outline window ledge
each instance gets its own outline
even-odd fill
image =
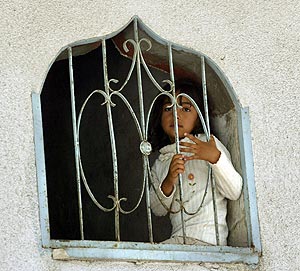
[[[53,249],[53,259],[58,260],[114,260],[134,262],[165,261],[163,262],[203,262],[226,263],[235,263],[258,264],[259,253],[250,248],[246,248],[223,246],[206,246],[163,244],[150,244],[144,243],[122,242],[75,241],[66,242],[54,241],[51,247],[57,247]]]

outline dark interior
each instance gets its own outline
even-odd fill
[[[74,151],[69,74],[69,64],[67,59],[63,59],[52,64],[44,85],[41,98],[42,107],[47,183],[51,234],[51,239],[80,239],[78,202]],[[113,201],[106,196],[113,195],[113,171],[110,138],[107,118],[106,105],[101,105],[104,101],[104,96],[95,93],[89,100],[82,114],[80,129],[80,154],[85,176],[90,188],[96,199],[102,206],[108,209],[113,206]],[[119,97],[113,95],[112,100],[116,105],[112,110],[116,146],[118,157],[119,196],[128,199],[120,204],[125,211],[133,210],[142,192],[143,178],[143,165],[142,156],[139,150],[140,140],[135,124],[127,108]],[[90,93],[95,90],[104,90],[102,52],[101,46],[86,54],[73,57],[73,63],[76,107],[77,117],[83,103]],[[84,230],[84,238],[90,240],[116,240],[114,227],[115,223],[114,212],[105,212],[99,209],[92,201],[82,183],[81,183]],[[130,214],[120,215],[121,240],[148,242],[149,240],[144,194],[141,203],[137,209]],[[112,87],[118,89],[125,80],[132,61],[120,55],[112,41],[106,41],[107,49],[107,62],[109,78],[118,78],[119,84],[111,83]],[[130,80],[122,92],[131,104],[139,120],[139,116],[136,71],[134,71]],[[168,219],[153,216],[153,222],[154,238],[157,242],[166,239],[170,234],[170,225]],[[157,92],[143,72],[143,84],[145,99],[145,111],[148,111],[152,99]],[[156,78],[166,79],[166,75],[158,70],[151,69]],[[155,154],[149,156],[152,162]]]
[[[45,156],[51,239],[74,240],[80,239],[80,230],[72,118],[68,55],[67,49],[62,51],[50,68],[41,93]],[[135,207],[142,193],[143,197],[137,209],[129,214],[120,214],[120,241],[149,242],[145,197],[143,190],[143,157],[139,149],[140,141],[136,126],[128,109],[120,97],[113,95],[111,101],[117,105],[111,108],[114,133],[117,153],[119,198],[128,199],[120,203],[123,211],[130,211]],[[82,115],[79,132],[80,156],[86,180],[97,202],[109,210],[114,205],[109,195],[114,195],[113,166],[111,145],[106,105],[101,105],[105,100],[102,94],[95,93],[88,101]],[[235,166],[240,171],[237,127],[236,112],[231,98],[223,82],[213,69],[205,63],[209,105],[209,112],[212,131],[227,147],[232,155]],[[104,84],[102,47],[101,40],[72,47],[75,96],[76,120],[83,104],[91,93],[96,90],[105,91]],[[84,236],[85,240],[115,241],[115,211],[106,212],[98,208],[88,194],[81,179],[81,190]],[[119,83],[110,82],[111,87],[116,90],[121,87],[126,78],[132,62],[133,47],[129,45],[129,52],[124,51],[123,42],[127,39],[134,39],[132,25],[129,26],[113,38],[106,40],[108,79],[118,79]],[[145,45],[141,45],[145,61],[157,82],[162,85],[162,80],[170,79],[167,47],[165,41],[157,42],[153,36],[147,34],[147,30],[142,24],[139,31],[139,38],[148,38],[152,44],[151,50],[147,51]],[[198,55],[173,45],[173,58],[175,78],[189,78],[201,83],[201,61]],[[243,246],[247,243],[243,198],[236,202],[228,203],[228,223],[234,233],[229,236],[229,242]],[[135,68],[129,81],[121,92],[128,100],[140,122],[137,72]],[[152,215],[154,241],[158,242],[169,238],[171,229],[168,217],[157,217]],[[142,67],[142,85],[144,101],[144,111],[146,116],[153,98],[159,93]],[[149,155],[150,165],[156,159],[157,153]]]

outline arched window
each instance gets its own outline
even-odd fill
[[[37,171],[40,202],[40,212],[43,247],[55,248],[56,258],[101,258],[137,260],[211,261],[220,262],[241,261],[251,263],[257,262],[261,250],[256,202],[248,109],[241,106],[228,80],[213,61],[203,54],[162,39],[145,26],[138,17],[134,17],[126,26],[119,31],[107,36],[73,43],[63,48],[51,64],[41,91],[32,95],[34,118]],[[206,128],[220,139],[230,152],[234,166],[244,178],[243,194],[238,201],[229,202],[227,220],[229,229],[228,246],[195,246],[159,244],[170,235],[170,223],[167,217],[157,217],[152,214],[149,207],[149,188],[151,184],[149,169],[157,154],[150,154],[151,150],[147,135],[148,119],[155,97],[161,93],[163,82],[167,82],[172,86],[177,78],[188,78],[201,83],[208,101],[207,105]],[[146,252],[137,255],[136,249]],[[157,253],[163,249],[165,254]]]

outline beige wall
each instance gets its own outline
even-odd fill
[[[281,0],[267,1],[184,1],[180,0],[166,1],[59,1],[17,1],[1,1],[0,22],[0,121],[0,153],[1,157],[0,170],[1,181],[0,190],[1,227],[0,238],[2,247],[0,253],[0,270],[168,270],[251,270],[250,266],[240,265],[150,264],[135,265],[130,263],[96,262],[73,261],[69,262],[53,261],[50,252],[41,249],[33,136],[31,101],[30,95],[32,91],[39,92],[49,65],[51,61],[62,47],[74,41],[107,34],[122,27],[136,13],[147,25],[164,38],[205,53],[217,63],[229,78],[243,106],[250,106],[255,174],[263,251],[258,270],[300,270],[299,251],[300,247],[299,214],[300,206],[298,198],[300,168],[298,164],[300,150],[299,137],[299,125],[300,51],[299,33],[300,25],[300,1],[285,1]]]

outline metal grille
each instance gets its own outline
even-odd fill
[[[183,93],[176,96],[175,89],[175,82],[173,64],[172,45],[168,42],[168,55],[170,71],[169,72],[170,77],[163,81],[170,85],[170,91],[164,90],[156,80],[152,74],[147,64],[144,59],[140,44],[144,43],[148,46],[147,50],[151,50],[151,41],[145,38],[139,39],[137,21],[134,22],[134,39],[129,39],[124,42],[123,47],[126,52],[128,52],[128,42],[133,46],[133,54],[131,66],[125,81],[119,89],[113,89],[112,84],[120,81],[114,78],[109,78],[107,66],[106,43],[105,39],[102,40],[102,51],[104,78],[104,89],[100,90],[95,90],[87,97],[82,106],[77,119],[76,118],[72,55],[72,48],[68,47],[69,65],[70,89],[71,93],[72,115],[76,170],[79,210],[81,240],[84,240],[84,222],[82,210],[81,187],[81,178],[90,197],[94,203],[101,211],[108,212],[114,212],[115,216],[115,237],[117,241],[121,241],[120,230],[120,213],[125,214],[129,214],[133,212],[138,208],[145,192],[146,198],[147,214],[149,237],[150,242],[153,243],[153,236],[150,206],[149,187],[149,179],[151,181],[151,176],[148,156],[151,152],[151,145],[147,138],[150,114],[154,104],[158,97],[164,95],[169,98],[172,103],[171,107],[181,107],[178,102],[179,97],[184,96],[189,99],[196,110],[199,116],[207,141],[210,137],[210,132],[206,83],[205,64],[205,58],[201,56],[201,63],[204,106],[205,116],[203,117],[201,112],[195,101],[189,96]],[[107,195],[113,202],[112,207],[108,208],[99,203],[88,185],[80,155],[80,148],[79,139],[81,119],[86,106],[90,99],[94,95],[100,95],[105,99],[101,106],[106,106],[107,116],[112,153],[113,169],[113,179],[114,195]],[[143,188],[138,201],[134,208],[130,210],[124,210],[122,206],[122,202],[128,200],[119,194],[118,185],[118,158],[115,139],[113,118],[111,108],[118,105],[113,102],[113,96],[118,96],[124,103],[128,109],[134,121],[140,140],[140,150],[143,155]],[[206,196],[209,182],[211,182],[215,221],[216,243],[219,244],[218,222],[217,211],[215,200],[215,183],[210,166],[208,166],[208,177],[205,192],[203,198],[199,200],[199,206],[196,212],[190,212],[185,206],[183,199],[183,181],[180,173],[179,180],[180,197],[179,201],[180,209],[175,211],[168,209],[168,212],[175,213],[181,212],[182,234],[184,242],[186,237],[184,214],[193,215],[200,211]],[[137,84],[139,103],[140,118],[139,120],[136,113],[122,91],[132,76],[134,69],[137,71]],[[141,70],[143,67],[154,86],[160,92],[154,99],[151,104],[149,112],[145,112],[144,107],[144,99],[143,95]],[[177,116],[177,110],[173,110],[175,131],[176,152],[180,154],[179,147],[179,142]]]
[[[119,80],[109,77],[107,66],[106,46],[107,42],[114,34],[109,35],[101,39],[97,38],[78,42],[62,49],[57,59],[68,58],[72,114],[75,165],[81,240],[75,239],[65,241],[50,237],[50,227],[47,180],[45,156],[46,152],[44,143],[43,114],[41,103],[41,93],[32,93],[35,138],[36,158],[42,241],[43,247],[52,248],[64,248],[69,258],[91,259],[100,258],[106,259],[141,260],[191,261],[238,262],[257,263],[261,249],[255,191],[252,151],[248,109],[241,106],[227,78],[209,58],[193,51],[201,60],[199,76],[202,80],[204,103],[204,116],[202,116],[200,110],[190,96],[189,98],[196,109],[200,118],[206,138],[210,138],[210,128],[206,85],[206,76],[213,71],[220,80],[226,92],[227,97],[236,111],[238,140],[244,183],[242,204],[245,204],[245,217],[247,229],[247,247],[184,246],[161,244],[153,244],[153,227],[151,219],[149,188],[152,182],[150,171],[149,155],[151,148],[147,138],[150,114],[154,104],[158,97],[163,95],[171,99],[173,107],[180,107],[177,101],[180,96],[176,96],[173,62],[173,55],[184,48],[166,41],[168,54],[164,59],[168,59],[169,70],[164,82],[170,85],[171,90],[168,92],[161,88],[160,83],[151,72],[145,60],[145,51],[151,51],[151,39],[154,35],[160,42],[162,40],[149,29],[136,16],[132,19],[133,25],[133,38],[124,42],[123,47],[125,52],[132,51],[128,47],[133,46],[133,52],[131,56],[131,66],[123,83],[119,89],[115,89],[112,85]],[[111,182],[113,187],[113,193],[107,194],[113,204],[108,206],[97,200],[85,174],[84,164],[81,159],[81,149],[79,137],[82,126],[82,117],[91,98],[97,96],[104,97],[102,107],[106,109],[113,165],[113,178]],[[143,158],[143,174],[141,178],[142,186],[141,192],[134,206],[128,209],[124,208],[125,197],[119,192],[118,156],[116,146],[112,107],[121,105],[114,100],[115,95],[119,98],[128,110],[132,118],[139,136],[140,151]],[[104,78],[104,88],[93,90],[86,98],[79,111],[75,106],[76,95],[74,81],[73,62],[78,50],[75,46],[88,44],[101,42]],[[102,242],[85,239],[85,224],[82,203],[83,190],[86,190],[94,205],[98,207],[99,212],[114,213],[114,217],[115,239],[120,242]],[[140,207],[144,200],[146,201],[146,214],[148,223],[149,243],[122,242],[122,237],[120,233],[120,215],[129,215],[134,212]],[[146,72],[158,94],[152,101],[150,108],[145,112],[144,107],[144,93],[142,85],[142,70]],[[123,91],[132,76],[136,72],[139,101],[139,110],[134,109],[125,95]],[[182,200],[184,193],[182,189],[182,177],[179,177],[180,199],[181,203],[179,209],[174,211],[181,213],[183,234],[185,238],[185,224],[182,216],[193,213],[186,208]],[[211,185],[214,199],[215,187],[214,180],[211,175],[211,168],[207,167],[208,178],[205,186]],[[214,204],[216,243],[219,242],[218,229],[217,210]],[[139,38],[139,28],[141,24],[143,32],[151,33],[151,38]],[[199,206],[196,212],[200,210],[206,195],[209,190],[206,188],[203,198],[199,200]],[[178,131],[176,131],[176,140],[177,152],[179,152]],[[175,125],[177,111],[173,110],[175,117]],[[146,44],[147,50],[142,49]],[[143,253],[137,253],[137,249]],[[65,57],[65,48],[67,53]]]

